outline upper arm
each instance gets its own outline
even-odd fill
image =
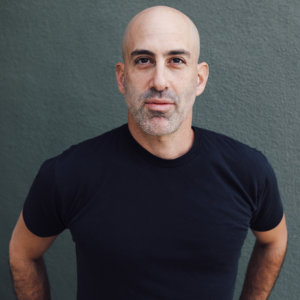
[[[284,246],[285,248],[287,241],[287,230],[285,216],[284,214],[279,224],[274,228],[270,230],[266,231],[258,231],[252,230],[257,240],[257,242],[262,244],[269,245],[273,245]]]
[[[55,240],[56,236],[44,237],[40,237],[34,234],[29,230],[24,222],[23,216],[22,211],[12,234],[9,247],[10,257],[16,257],[28,259],[32,259],[32,260],[40,258],[43,254],[50,246],[54,240]]]

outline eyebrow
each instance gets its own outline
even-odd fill
[[[189,51],[182,49],[177,49],[175,50],[171,50],[167,52],[164,56],[175,55],[184,55],[188,57],[192,56],[191,55]],[[153,57],[156,55],[153,52],[145,49],[137,49],[133,51],[132,51],[130,55],[132,57],[139,55],[148,55]]]
[[[179,49],[177,50],[172,50],[167,53],[167,55],[184,55],[190,57],[191,55],[189,51],[183,49]]]
[[[139,49],[132,51],[130,56],[133,57],[139,55],[145,55],[154,56],[154,53],[148,50],[142,49]]]

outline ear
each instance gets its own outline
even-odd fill
[[[124,77],[124,63],[120,62],[116,64],[116,78],[118,86],[118,88],[121,94],[123,95],[125,94]]]
[[[197,86],[196,95],[198,96],[202,94],[204,90],[208,79],[209,73],[209,67],[207,63],[205,62],[203,62],[197,65],[198,74],[197,72]]]

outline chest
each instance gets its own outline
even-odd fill
[[[224,178],[215,172],[201,171],[194,173],[187,172],[183,169],[143,169],[137,168],[132,172],[122,168],[115,171],[109,171],[91,186],[79,188],[77,195],[80,199],[80,204],[70,223],[70,228],[74,241],[81,252],[102,257],[114,264],[123,265],[142,264],[149,260],[153,263],[171,262],[175,265],[181,263],[197,265],[204,269],[210,269],[216,265],[229,265],[237,262],[243,242],[247,233],[251,215],[251,207],[248,200],[249,196],[242,186],[232,178]]]

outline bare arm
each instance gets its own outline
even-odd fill
[[[256,237],[256,241],[248,267],[244,284],[240,300],[266,300],[270,294],[277,278],[285,255],[287,244],[287,231],[285,219],[284,215],[278,226],[271,230],[262,232],[254,231],[253,232]]]
[[[43,253],[48,249],[56,237],[56,236],[42,238],[30,232],[25,225],[22,213],[21,213],[12,235],[9,247],[9,260],[14,286],[18,300],[50,300],[50,292],[46,270],[42,257]]]

